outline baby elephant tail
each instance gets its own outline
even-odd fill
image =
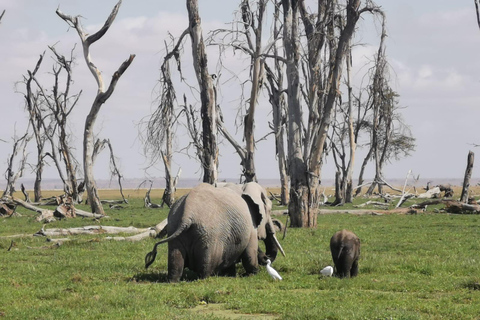
[[[157,246],[164,243],[168,242],[176,238],[185,230],[191,225],[187,224],[182,224],[172,235],[160,241],[155,244],[153,250],[146,255],[145,258],[145,267],[146,269],[155,261],[157,253]]]

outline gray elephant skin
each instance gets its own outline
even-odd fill
[[[356,234],[348,230],[344,229],[337,232],[331,237],[330,244],[330,248],[336,271],[335,275],[341,278],[350,277],[354,277],[358,275],[358,261],[360,257],[360,240]]]
[[[258,272],[259,259],[264,260],[268,259],[259,249],[259,239],[265,241],[266,254],[271,260],[277,254],[278,248],[284,254],[283,250],[275,236],[275,230],[270,216],[271,202],[268,198],[265,189],[258,184],[252,182],[242,186],[229,184],[219,188],[204,183],[194,188],[187,194],[174,203],[169,212],[167,230],[168,237],[156,243],[152,251],[145,256],[145,265],[146,269],[155,259],[158,245],[168,242],[168,281],[173,282],[179,282],[185,268],[195,271],[201,279],[215,274],[236,276],[236,263],[241,261],[247,274],[254,274]]]

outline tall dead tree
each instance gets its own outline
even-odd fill
[[[318,1],[316,14],[308,13],[304,0],[282,0],[284,19],[284,35],[283,39],[286,55],[288,86],[288,149],[290,177],[291,178],[289,211],[292,227],[315,227],[317,223],[317,216],[320,197],[320,183],[322,163],[327,136],[336,102],[339,96],[340,80],[344,65],[344,60],[358,20],[364,12],[376,12],[380,9],[369,1],[366,6],[360,8],[361,0],[347,0],[343,5],[337,5],[336,1]],[[303,126],[303,116],[300,85],[300,60],[301,54],[299,17],[304,27],[307,44],[307,50],[306,54],[307,68],[305,77],[307,81],[306,104],[308,105],[307,126]]]
[[[3,10],[1,15],[0,16],[0,24],[1,22],[1,21],[5,13],[5,10]]]
[[[83,159],[85,179],[85,185],[88,196],[88,201],[91,207],[93,213],[104,215],[104,210],[99,198],[93,172],[94,135],[93,130],[96,119],[101,107],[112,94],[119,79],[130,65],[136,55],[131,54],[128,59],[123,62],[117,71],[113,74],[111,82],[106,90],[102,75],[100,71],[92,61],[90,54],[90,46],[101,38],[107,32],[114,20],[117,14],[122,1],[120,0],[113,9],[110,15],[101,29],[92,35],[88,35],[83,29],[79,16],[72,17],[64,14],[57,8],[56,14],[61,18],[70,26],[76,30],[81,40],[84,53],[85,61],[96,81],[98,86],[97,94],[86,120],[85,124],[83,144]]]
[[[339,102],[332,125],[330,143],[334,160],[337,170],[335,178],[335,200],[332,205],[351,203],[353,200],[353,171],[359,130],[355,130],[355,126],[356,122],[353,116],[354,100],[351,79],[352,58],[350,47],[346,61],[346,79],[345,84],[347,88],[347,102],[343,104]]]
[[[73,48],[68,58],[58,53],[52,45],[49,49],[53,54],[54,64],[52,68],[53,82],[51,88],[45,89],[36,76],[45,55],[41,55],[33,72],[28,71],[28,77],[24,75],[24,82],[26,86],[26,92],[24,96],[26,103],[26,108],[29,114],[29,120],[32,126],[37,145],[37,162],[35,170],[36,174],[34,189],[36,202],[41,196],[41,179],[45,158],[49,157],[54,163],[60,178],[63,183],[65,192],[75,202],[80,202],[77,174],[78,163],[74,155],[74,149],[71,145],[72,135],[69,131],[69,116],[78,102],[82,92],[75,94],[70,93],[73,80],[72,76],[73,52]],[[49,152],[46,147],[48,141],[50,148]]]
[[[280,13],[281,3],[276,3],[274,11],[273,32],[273,39],[274,43],[272,47],[273,55],[273,65],[271,69],[265,62],[265,73],[268,84],[267,89],[270,103],[272,106],[272,112],[273,120],[271,126],[275,136],[276,155],[279,171],[281,190],[280,198],[282,205],[288,205],[289,199],[289,178],[288,174],[285,148],[286,122],[286,110],[284,80],[284,62],[279,53],[279,49],[277,43],[281,36],[281,28]]]
[[[34,201],[39,202],[42,196],[41,185],[43,170],[45,164],[44,160],[45,154],[44,150],[47,139],[47,135],[44,130],[45,124],[44,122],[47,121],[46,111],[44,106],[42,106],[41,96],[42,95],[32,89],[32,83],[36,74],[40,67],[45,53],[40,55],[40,56],[33,71],[28,71],[28,77],[24,76],[24,80],[26,91],[24,94],[25,106],[28,113],[29,121],[33,131],[33,135],[36,141],[37,153],[37,162],[35,166],[34,197]]]
[[[173,137],[178,121],[178,117],[175,110],[177,98],[174,86],[172,81],[170,69],[171,59],[174,59],[181,74],[181,65],[179,53],[182,42],[187,33],[185,31],[178,41],[169,52],[167,44],[167,53],[161,66],[161,70],[159,82],[160,88],[160,94],[158,100],[158,106],[157,108],[146,123],[146,128],[144,148],[144,153],[150,157],[152,165],[159,159],[162,159],[165,170],[165,187],[164,194],[162,198],[162,206],[165,202],[169,207],[174,203],[177,179],[173,177],[171,165],[173,154]],[[203,157],[199,157],[200,161]]]
[[[203,171],[203,182],[215,184],[217,180],[218,160],[217,134],[216,96],[212,77],[208,70],[208,62],[202,30],[201,20],[198,8],[198,0],[187,0],[186,4],[189,18],[189,27],[188,32],[192,42],[192,53],[194,68],[199,86],[201,101],[202,133],[202,137],[203,159],[202,163]]]
[[[248,81],[242,81],[242,89],[246,83],[250,83],[250,94],[245,102],[242,95],[241,103],[247,105],[245,115],[243,119],[243,139],[245,142],[245,147],[241,146],[228,131],[221,116],[217,117],[219,130],[222,134],[232,145],[241,159],[242,174],[246,182],[257,181],[255,166],[255,115],[259,96],[260,88],[263,82],[265,52],[262,51],[262,39],[264,18],[267,2],[266,0],[257,0],[254,8],[251,7],[250,0],[242,0],[239,11],[241,18],[233,25],[238,27],[233,30],[214,30],[212,38],[219,37],[224,41],[226,33],[232,37],[231,41],[212,42],[220,47],[222,51],[232,47],[234,51],[239,51],[250,57],[249,72],[249,77]]]

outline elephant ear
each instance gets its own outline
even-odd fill
[[[245,184],[243,191],[242,198],[245,200],[249,207],[252,218],[254,224],[257,229],[258,237],[260,239],[266,239],[267,233],[266,226],[268,222],[269,214],[272,205],[270,199],[267,198],[266,191],[258,184],[253,182]]]

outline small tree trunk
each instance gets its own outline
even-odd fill
[[[469,189],[470,181],[473,169],[474,159],[474,153],[471,151],[469,151],[467,159],[467,165],[465,173],[463,185],[462,192],[460,200],[461,202],[466,203],[468,202]]]
[[[342,178],[342,173],[339,171],[337,171],[335,175],[335,200],[333,204],[332,205],[334,206],[340,204],[344,204],[345,199],[344,198],[344,181]]]
[[[358,186],[359,186],[363,185],[364,181],[364,178],[363,178],[366,167],[373,153],[373,148],[371,147],[368,152],[363,161],[359,175],[358,182]],[[355,196],[358,196],[361,192],[362,188],[361,187],[357,187],[355,194]]]

